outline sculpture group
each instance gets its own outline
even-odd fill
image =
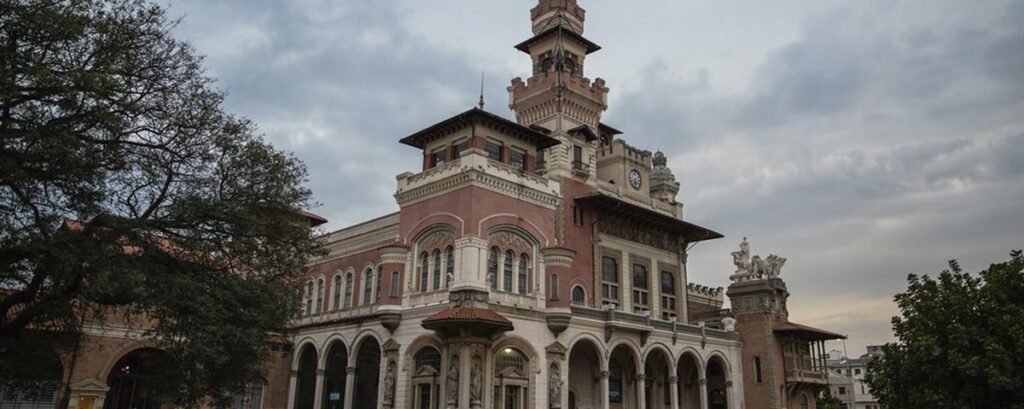
[[[781,274],[781,270],[786,262],[786,258],[771,254],[765,260],[758,255],[750,256],[749,244],[745,236],[740,245],[740,250],[736,252],[732,252],[733,262],[737,268],[735,273],[729,277],[735,282],[764,279],[776,278]]]

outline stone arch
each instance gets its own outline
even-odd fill
[[[321,354],[317,349],[315,342],[310,340],[307,342],[302,342],[296,350],[295,359],[295,390],[293,406],[296,409],[313,409],[314,407],[316,380],[320,362],[319,358]]]
[[[106,379],[106,377],[113,369],[116,363],[124,357],[132,353],[137,350],[149,348],[159,349],[156,343],[150,340],[137,340],[122,345],[112,354],[107,357],[100,370],[96,375],[96,379]]]
[[[713,359],[719,359],[721,364],[723,368],[724,374],[728,380],[731,375],[731,364],[729,359],[724,353],[719,350],[713,350],[707,357],[704,363],[705,368]]]
[[[368,407],[377,407],[380,389],[380,368],[383,357],[382,345],[378,336],[371,329],[363,332],[356,339],[353,355],[354,359],[350,359],[350,368],[355,368],[354,378],[353,401]]]
[[[581,333],[568,342],[564,381],[567,386],[569,407],[585,408],[592,407],[601,407],[604,397],[600,384],[594,381],[602,374],[607,375],[608,367],[602,342],[596,337],[589,333]]]
[[[442,225],[449,226],[453,234],[460,235],[465,235],[465,220],[452,213],[442,212],[433,213],[422,218],[408,230],[404,237],[406,237],[404,244],[409,244],[417,239],[426,231],[435,226]]]
[[[699,351],[689,346],[682,348],[676,360],[676,373],[678,381],[678,400],[681,407],[700,407],[700,380],[704,379],[705,365]]]
[[[729,388],[730,370],[728,360],[722,352],[716,350],[711,352],[705,364],[705,380],[706,393],[708,397],[708,405],[709,409],[728,409],[730,403]]]
[[[433,334],[424,334],[417,337],[410,342],[406,348],[405,353],[407,357],[411,358],[421,349],[427,346],[431,346],[440,351],[444,350],[444,345],[440,338]]]
[[[346,350],[350,350],[350,345],[345,339],[344,335],[338,332],[332,332],[320,345],[317,351],[323,351],[322,355],[327,355],[326,352],[333,346],[339,342]],[[327,360],[321,357],[319,361],[319,367],[324,369],[324,362]]]
[[[293,354],[291,369],[294,371],[298,369],[301,352],[305,346],[312,346],[314,350],[319,356],[320,350],[317,346],[315,340],[311,337],[307,336],[295,344],[295,348],[293,350],[300,353]]]
[[[676,367],[676,357],[671,352],[670,348],[661,341],[652,343],[645,349],[643,361],[646,363],[653,353],[659,352],[663,353],[667,364],[668,364],[670,372],[674,372]]]
[[[178,389],[173,383],[181,381],[181,377],[167,371],[169,360],[167,354],[163,350],[152,347],[135,348],[120,357],[114,364],[108,373],[102,378],[110,389],[104,404],[104,408],[111,409],[150,408],[158,408],[174,401],[174,392]]]
[[[360,348],[362,344],[366,342],[367,338],[373,338],[376,343],[380,346],[384,345],[383,338],[375,330],[371,329],[365,329],[357,333],[355,337],[353,337],[354,341],[350,345],[350,350],[355,351]]]
[[[624,346],[630,350],[635,368],[641,368],[642,361],[641,358],[645,356],[639,346],[631,339],[624,337],[620,337],[611,341],[606,352],[606,359],[611,357],[612,353],[614,353],[615,349],[621,346]]]
[[[347,369],[351,360],[351,352],[342,335],[334,333],[325,341],[321,350],[319,368],[323,369],[323,383],[321,401],[325,403],[330,401],[330,397],[332,393],[338,394],[339,400],[343,402],[345,398],[346,387]]]
[[[536,361],[539,356],[537,352],[529,341],[517,335],[513,335],[505,334],[493,342],[490,352],[492,355],[504,348],[511,347],[521,351],[532,363]]]
[[[548,246],[550,241],[546,234],[544,234],[542,229],[534,223],[516,214],[504,213],[498,213],[479,220],[478,228],[481,233],[487,232],[487,235],[499,228],[504,226],[513,227],[534,238],[535,242],[539,245]]]

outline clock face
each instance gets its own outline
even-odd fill
[[[636,169],[632,169],[629,174],[629,183],[634,189],[639,190],[642,182],[640,173]]]

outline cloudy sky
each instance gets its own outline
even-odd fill
[[[732,267],[729,254],[746,235],[755,254],[777,253],[790,259],[783,273],[791,292],[791,319],[848,334],[850,355],[862,353],[864,345],[890,341],[891,296],[904,288],[907,273],[937,273],[954,257],[970,272],[1007,258],[1009,249],[1024,247],[1024,14],[1024,1],[759,0],[709,1],[685,0],[582,0],[588,16],[586,35],[605,48],[587,59],[587,76],[605,78],[612,90],[604,121],[624,131],[630,145],[663,150],[681,184],[687,219],[723,233],[727,238],[698,245],[689,260],[690,280],[712,286],[726,286]],[[206,56],[210,73],[228,93],[227,109],[255,120],[274,144],[295,154],[307,163],[320,212],[337,228],[394,211],[395,174],[418,168],[419,154],[396,140],[475,104],[481,72],[485,72],[487,109],[510,118],[505,88],[513,76],[529,76],[529,59],[511,47],[529,37],[531,0],[224,0],[164,0],[173,16],[184,17],[177,32]]]

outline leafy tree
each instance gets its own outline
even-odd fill
[[[223,93],[215,88],[193,49],[171,35],[177,21],[169,19],[161,7],[138,0],[0,0],[0,375],[23,372],[24,360],[40,351],[73,351],[84,322],[95,320],[135,325],[168,354],[180,387],[175,393],[179,404],[189,405],[207,397],[222,397],[250,380],[267,353],[267,334],[283,331],[296,306],[295,275],[318,250],[309,221],[299,211],[311,204],[304,166],[295,158],[272,147],[257,134],[252,123],[222,110]]]
[[[843,409],[843,405],[841,401],[833,396],[830,387],[822,387],[819,391],[816,397],[816,409]]]
[[[1024,258],[1021,251],[1012,251],[1010,261],[992,265],[976,276],[963,272],[955,260],[935,279],[925,276],[909,275],[907,292],[896,295],[895,300],[902,312],[902,316],[892,318],[893,328],[898,341],[883,346],[884,357],[873,361],[869,366],[867,381],[873,394],[888,407],[906,409],[933,408],[1024,408],[1024,305]]]

